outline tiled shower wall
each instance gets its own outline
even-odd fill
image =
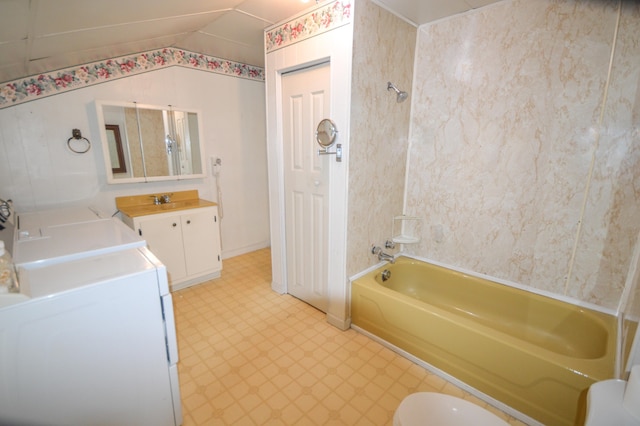
[[[567,289],[569,294],[583,300],[587,300],[606,305],[613,304],[621,293],[628,272],[633,263],[632,256],[635,245],[639,243],[640,219],[640,4],[636,1],[623,1],[611,70],[611,75],[600,133],[599,144],[595,147],[594,168],[585,211],[583,231],[577,244],[575,268]],[[638,305],[634,315],[638,317]]]
[[[412,26],[367,0],[357,0],[355,5],[354,26],[354,52],[352,78],[351,128],[349,154],[348,251],[347,273],[351,275],[363,270],[379,261],[368,251],[372,244],[381,245],[391,236],[392,217],[402,213],[404,183],[411,100],[397,104],[395,93],[387,91],[387,81],[393,82],[402,90],[411,93],[411,85],[416,36],[416,28]]]
[[[600,1],[507,1],[420,27],[418,34],[406,195],[406,214],[424,217],[422,242],[409,250],[418,255],[499,278],[614,309],[618,307],[640,226],[640,41],[640,8],[636,2]]]

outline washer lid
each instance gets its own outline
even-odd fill
[[[145,257],[142,251],[137,249],[128,249],[95,256],[90,256],[61,263],[47,264],[29,268],[18,267],[18,273],[21,289],[21,293],[32,298],[48,297],[83,287],[107,282],[127,276],[132,276],[157,269],[155,265]]]
[[[118,219],[112,218],[92,221],[52,226],[42,229],[41,238],[21,239],[16,240],[13,249],[13,257],[15,265],[26,267],[55,263],[127,249],[146,246],[146,242],[133,231]]]
[[[69,208],[64,208],[45,210],[18,214],[17,225],[16,241],[21,241],[48,238],[48,230],[53,227],[90,222],[109,220],[109,217],[92,208],[67,207]]]

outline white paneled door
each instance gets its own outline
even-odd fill
[[[282,78],[282,104],[284,168],[287,292],[326,313],[328,302],[327,290],[328,260],[329,162],[334,161],[333,156],[318,156],[319,145],[315,142],[315,132],[317,124],[324,118],[329,118],[330,82],[330,64],[327,63],[285,74]]]

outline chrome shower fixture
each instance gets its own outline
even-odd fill
[[[388,83],[387,90],[393,90],[396,92],[397,98],[397,102],[400,103],[404,101],[408,98],[408,93],[404,91],[400,91],[393,83],[389,82]]]

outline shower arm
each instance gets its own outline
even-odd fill
[[[387,89],[388,91],[392,90],[396,92],[397,98],[397,102],[400,103],[404,101],[408,98],[408,93],[404,91],[399,90],[393,83],[389,82],[388,81]]]

